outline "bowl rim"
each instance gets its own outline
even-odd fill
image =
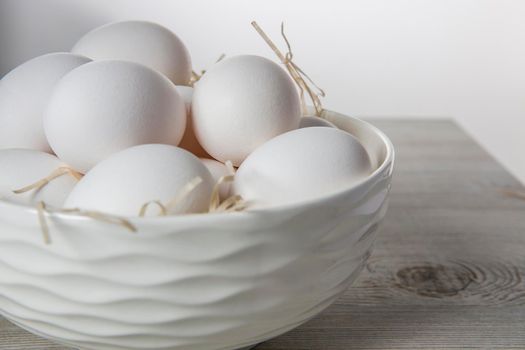
[[[258,214],[265,214],[280,213],[300,210],[305,209],[311,206],[319,206],[336,200],[341,197],[346,197],[351,193],[356,192],[374,182],[380,177],[387,167],[393,165],[395,154],[394,146],[386,134],[378,128],[370,123],[361,119],[330,110],[325,109],[323,113],[343,118],[347,118],[364,126],[377,135],[384,145],[386,152],[384,158],[379,166],[369,175],[357,183],[336,192],[332,192],[318,197],[296,202],[275,205],[236,212],[229,212],[195,213],[179,215],[160,216],[150,217],[128,216],[115,216],[129,221],[134,224],[139,224],[143,225],[152,224],[158,225],[159,223],[170,224],[184,223],[188,221],[197,221],[202,222],[219,220],[224,219],[231,220],[248,218]],[[0,212],[4,209],[8,208],[18,210],[27,214],[37,216],[38,212],[37,208],[23,204],[6,201],[0,199]],[[62,220],[75,221],[89,221],[93,219],[75,213],[53,212],[47,212],[46,214]]]

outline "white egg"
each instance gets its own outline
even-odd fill
[[[193,95],[193,88],[188,86],[178,85],[176,87],[185,104],[186,108],[187,114],[190,115]]]
[[[201,160],[210,172],[214,180],[214,183],[217,183],[221,177],[230,175],[234,175],[234,171],[227,166],[223,163],[211,159],[201,158]],[[224,199],[228,198],[231,194],[231,183],[226,182],[221,185],[219,193],[220,193],[220,198]]]
[[[22,64],[4,76],[0,81],[0,149],[13,148],[22,148],[50,152],[50,148],[44,133],[42,117],[52,90],[58,81],[71,70],[90,61],[87,57],[66,53],[53,53],[34,58]]]
[[[137,216],[145,203],[152,201],[159,201],[165,206],[178,195],[188,183],[197,177],[201,178],[202,182],[182,200],[169,210],[169,214],[205,212],[208,207],[214,182],[211,174],[198,158],[183,149],[168,145],[150,144],[137,146],[116,153],[93,168],[77,185],[66,200],[65,207],[99,211],[110,214],[126,216]],[[158,215],[158,208],[152,207],[148,211],[148,215]]]
[[[185,86],[176,86],[179,92],[184,100],[186,104],[187,112],[187,120],[186,129],[183,138],[178,146],[189,151],[198,157],[205,158],[209,158],[209,155],[203,148],[200,144],[195,135],[193,125],[191,109],[193,94],[193,88]]]
[[[337,128],[334,124],[325,119],[315,116],[303,116],[300,121],[299,128],[312,127],[330,127]]]
[[[151,69],[136,63],[120,61],[103,61],[89,63],[70,72],[57,85],[52,95],[44,117],[44,128],[50,145],[59,158],[81,172],[86,172],[96,164],[113,153],[139,144],[158,143],[176,145],[180,142],[184,132],[186,123],[186,112],[184,102],[174,86],[166,77]]]
[[[280,134],[298,128],[301,115],[301,109],[299,95],[292,79],[279,65],[263,57],[246,55],[226,59],[214,65],[195,85],[192,108],[193,125],[197,139],[207,152],[214,158],[220,161],[231,160],[237,167],[254,150],[263,143]]]
[[[175,84],[187,85],[191,77],[191,58],[183,42],[170,30],[158,24],[144,21],[125,21],[106,24],[94,29],[83,36],[73,47],[72,52],[84,55],[96,61],[103,60],[121,60],[139,63],[158,71],[166,76]]]
[[[262,207],[300,202],[347,189],[365,179],[372,171],[370,160],[367,152],[357,139],[347,132],[335,128],[319,127],[311,127],[296,130],[283,134],[269,141],[253,152],[243,163],[237,171],[234,184],[234,192],[240,195],[254,207]]]
[[[66,165],[53,155],[43,152],[26,149],[6,149],[0,151],[0,199],[20,204],[33,205],[41,201],[53,207],[61,207],[69,194],[77,182],[75,178],[68,174],[63,175],[51,181],[39,190],[33,190],[16,195],[13,191],[29,186],[46,177],[56,170],[61,167],[66,167]]]

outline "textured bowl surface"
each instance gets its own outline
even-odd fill
[[[51,214],[48,218],[53,244],[44,245],[35,209],[0,202],[0,312],[10,320],[34,333],[80,349],[138,349],[211,350],[243,348],[282,334],[313,317],[329,305],[346,289],[359,273],[371,251],[377,226],[385,214],[394,158],[392,145],[383,133],[365,122],[332,112],[326,112],[326,119],[357,136],[369,152],[376,171],[358,186],[310,202],[270,209],[237,213],[193,215],[174,217],[132,219],[138,230],[134,235],[121,227],[67,214]]]

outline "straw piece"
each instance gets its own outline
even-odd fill
[[[158,200],[154,200],[146,203],[142,206],[139,212],[139,216],[142,217],[144,217],[146,213],[149,206],[153,204],[155,204],[159,207],[161,211],[160,216],[166,216],[167,214],[167,210],[165,206],[159,201]]]
[[[193,70],[192,69],[191,76],[190,80],[188,85],[193,87],[196,82],[199,81],[206,72],[206,70],[201,70],[200,74]],[[214,62],[216,63],[220,62],[222,60],[227,56],[224,53],[219,56],[219,58]]]
[[[200,185],[203,181],[201,177],[197,176],[188,182],[179,192],[168,204],[164,205],[161,201],[157,200],[153,200],[146,203],[142,205],[139,211],[139,216],[144,217],[146,213],[149,206],[155,203],[159,207],[161,211],[160,216],[164,216],[168,215],[169,211],[172,207],[176,205],[186,198],[192,191]]]
[[[51,240],[49,227],[46,220],[46,213],[63,213],[74,214],[92,219],[98,221],[121,226],[132,232],[137,232],[137,228],[129,221],[123,218],[109,214],[103,213],[98,211],[84,210],[77,208],[55,209],[47,208],[46,204],[42,201],[37,204],[38,217],[45,244],[50,244]],[[141,217],[145,216],[147,209],[150,205],[155,204],[159,206],[161,210],[161,215],[167,215],[170,208],[179,203],[184,199],[196,188],[204,181],[201,177],[195,177],[185,185],[173,200],[166,205],[164,205],[159,201],[151,201],[144,204],[141,208],[139,214]],[[46,184],[42,185],[46,181],[39,181],[38,184],[33,184],[33,188],[40,188]],[[57,172],[52,174],[55,178],[69,172],[64,170],[66,172]],[[51,175],[46,178],[49,183]]]
[[[103,213],[96,211],[79,211],[78,214],[98,221],[105,222],[111,224],[119,225],[125,228],[134,233],[137,231],[136,227],[127,220],[123,218]]]
[[[172,208],[178,204],[184,199],[203,182],[203,180],[199,175],[188,182],[179,192],[169,203],[165,205],[166,211],[167,213]]]
[[[137,232],[136,227],[127,220],[123,218],[109,214],[96,211],[83,210],[76,208],[71,209],[57,209],[50,212],[57,213],[63,213],[76,214],[76,215],[92,219],[94,220],[121,226],[127,229],[132,232]]]
[[[200,75],[199,73],[198,73],[193,70],[192,69],[191,76],[189,83],[189,86],[193,87],[196,82],[200,79],[205,72],[205,70],[202,70]]]
[[[12,191],[16,194],[21,194],[33,190],[37,190],[37,191],[41,189],[52,181],[64,175],[68,174],[73,177],[78,181],[82,178],[82,175],[74,170],[68,167],[59,167],[53,171],[47,176],[39,180],[34,183],[20,189]]]
[[[235,169],[231,161],[228,160],[224,163],[230,175],[223,176],[219,178],[213,189],[209,208],[209,212],[227,212],[238,211],[242,210],[246,208],[246,204],[240,195],[234,195],[225,199],[222,203],[220,200],[220,186],[227,182],[233,182],[235,178]]]
[[[323,89],[318,86],[302,69],[293,62],[292,63],[293,55],[291,45],[285,33],[284,28],[284,22],[282,22],[281,25],[281,34],[287,46],[288,51],[286,55],[286,59],[292,64],[293,64],[296,70],[300,73],[303,78],[303,76],[318,90],[318,94],[322,97],[325,97],[326,95]]]
[[[235,175],[235,171],[236,172],[232,162],[229,160],[228,160],[224,163],[228,171],[231,175]]]
[[[121,226],[132,232],[137,232],[137,228],[129,221],[123,218],[109,214],[103,213],[98,211],[84,210],[77,208],[56,209],[48,208],[44,202],[40,201],[37,205],[38,218],[45,244],[51,244],[52,242],[46,215],[50,213],[61,213],[74,214],[92,219],[98,221]],[[201,177],[195,177],[184,186],[174,199],[170,201],[167,205],[163,205],[160,201],[156,200],[145,203],[140,209],[139,216],[144,217],[149,206],[155,203],[161,210],[161,215],[167,215],[170,209],[182,201],[204,181]],[[210,204],[210,211],[224,212],[237,211],[241,210],[245,208],[244,202],[238,194],[227,199],[221,203],[219,199],[213,200]],[[219,198],[219,187],[223,182],[233,181],[233,177],[234,170],[233,165],[229,161],[229,169],[233,175],[223,176],[218,181],[213,190],[212,198]],[[69,173],[65,168],[59,172],[58,170],[49,176],[39,182],[31,185],[31,189],[40,188],[56,177]]]
[[[209,211],[212,212],[216,211],[220,205],[220,189],[221,185],[227,182],[231,182],[235,179],[233,175],[228,175],[220,177],[214,186],[210,200]]]
[[[51,210],[47,209],[48,212],[55,213],[60,213],[75,214],[81,216],[108,223],[119,225],[127,229],[132,232],[137,232],[136,227],[127,220],[123,218],[109,214],[103,213],[98,211],[82,210],[78,208],[67,208],[63,209],[55,209]]]
[[[217,59],[215,63],[217,63],[223,60],[226,56],[226,53],[225,55],[224,53],[220,55],[218,59]]]
[[[50,234],[49,229],[46,218],[46,207],[45,202],[41,201],[37,203],[37,210],[39,222],[44,241],[45,244],[48,245],[52,243]]]
[[[298,66],[293,61],[293,54],[290,43],[284,32],[284,21],[281,25],[281,34],[287,46],[288,52],[284,55],[275,44],[255,21],[252,21],[251,24],[263,39],[274,52],[287,69],[292,78],[297,85],[300,91],[303,113],[306,111],[306,105],[304,99],[304,93],[307,92],[313,104],[318,117],[322,117],[323,107],[320,98],[325,96],[325,92],[315,84],[311,78]],[[305,80],[305,78],[317,91],[315,93]]]
[[[245,202],[240,195],[233,195],[224,201],[216,208],[215,212],[229,212],[238,211],[242,210],[246,208],[246,204]]]

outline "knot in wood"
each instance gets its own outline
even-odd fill
[[[440,298],[453,296],[466,289],[472,281],[476,279],[473,271],[464,268],[460,265],[455,265],[449,266],[428,264],[430,265],[411,266],[404,268],[398,271],[396,275],[399,287],[422,296]]]

